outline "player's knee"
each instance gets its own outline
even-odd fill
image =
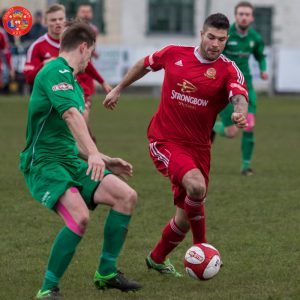
[[[226,127],[225,130],[225,134],[227,138],[233,138],[237,135],[238,131],[238,128],[235,126],[229,126],[231,127]]]
[[[89,212],[85,212],[87,213],[82,213],[79,217],[78,221],[77,222],[79,229],[83,234],[87,228],[88,224],[90,219]]]
[[[137,192],[133,189],[129,187],[126,193],[124,194],[122,204],[124,211],[131,212],[133,211],[136,205],[138,197],[137,194]]]
[[[194,199],[202,199],[205,197],[206,191],[206,186],[200,182],[195,180],[191,180],[188,185],[187,188],[187,192],[188,196]]]

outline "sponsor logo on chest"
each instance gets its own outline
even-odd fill
[[[181,92],[185,93],[189,93],[197,91],[196,85],[195,87],[191,82],[187,81],[189,80],[184,79],[182,83],[177,83],[177,85],[181,87]]]
[[[186,94],[188,94],[194,92],[198,90],[196,86],[187,80],[185,78],[181,83],[177,83],[177,86],[181,87],[181,93],[176,91],[173,88],[172,92],[171,99],[179,101],[178,104],[180,104],[189,108],[195,109],[195,106],[204,106],[204,107],[208,105],[208,100],[203,99],[195,97]]]

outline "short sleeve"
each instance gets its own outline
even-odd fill
[[[228,76],[226,84],[226,87],[228,95],[228,99],[230,102],[231,97],[235,95],[240,94],[246,97],[246,98],[248,102],[248,94],[246,85],[244,77],[242,73],[235,63],[232,61],[230,61],[228,69]]]
[[[157,51],[150,55],[145,57],[144,62],[144,64],[145,68],[151,71],[158,71],[164,68],[170,49],[175,46],[169,45]]]
[[[51,70],[45,74],[47,78],[43,77],[39,77],[39,81],[45,80],[44,86],[46,90],[46,93],[50,101],[53,106],[58,112],[61,115],[67,110],[72,107],[74,107],[80,110],[79,105],[78,106],[79,101],[76,101],[75,85],[75,81],[72,74],[70,70],[64,69],[65,73],[60,73],[59,70]]]

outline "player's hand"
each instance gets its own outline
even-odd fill
[[[105,108],[113,110],[116,106],[118,102],[120,95],[120,93],[114,88],[109,92],[103,102],[103,104]]]
[[[261,79],[266,80],[268,79],[268,73],[264,71],[265,72],[261,72],[260,75]]]
[[[246,116],[242,113],[233,112],[231,116],[231,118],[235,125],[239,128],[244,128],[248,126]]]
[[[95,153],[89,155],[88,158],[87,163],[88,161],[88,168],[86,174],[87,175],[89,175],[91,172],[91,179],[95,181],[100,181],[102,180],[104,176],[105,164],[101,157],[101,155],[99,152],[95,152]]]
[[[102,87],[106,94],[107,92],[107,94],[113,89],[107,82],[103,82],[102,85]]]
[[[131,177],[133,174],[133,169],[132,165],[128,162],[120,158],[111,158],[107,161],[106,162],[106,167],[114,174],[118,176],[119,176],[125,180],[129,179],[126,177]]]

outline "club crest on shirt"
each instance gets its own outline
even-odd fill
[[[197,91],[197,89],[192,83],[185,79],[184,79],[182,83],[177,83],[177,85],[181,87],[181,92],[185,93],[189,93]]]
[[[53,91],[64,90],[72,90],[74,89],[72,85],[64,82],[60,83],[56,85],[53,85],[52,88]]]
[[[210,69],[207,69],[206,73],[204,73],[204,77],[205,76],[210,79],[215,79],[216,73],[216,69],[212,68],[208,68]]]

